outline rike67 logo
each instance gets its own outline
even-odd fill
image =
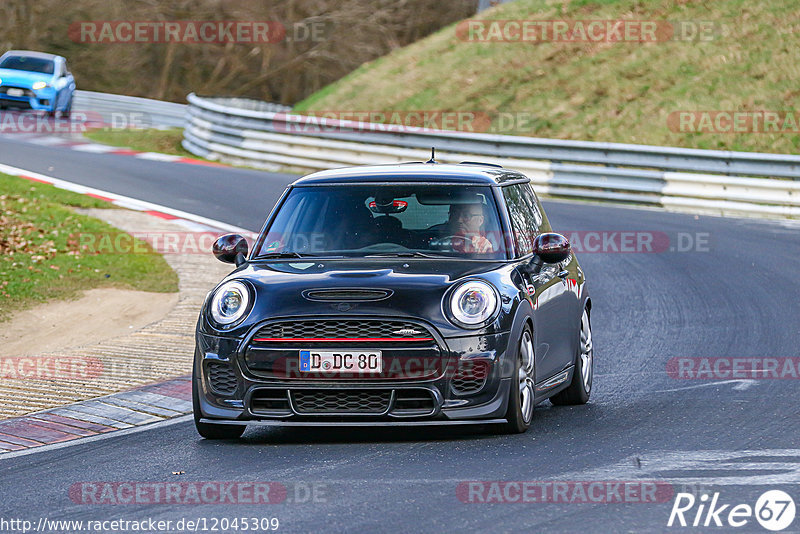
[[[733,504],[720,502],[720,492],[715,492],[711,498],[708,494],[703,494],[698,498],[690,493],[677,493],[667,524],[668,527],[676,526],[685,527],[726,527],[739,528],[750,524],[753,518],[764,528],[771,531],[782,531],[789,527],[795,519],[796,509],[794,501],[790,495],[780,490],[771,490],[762,494],[757,500],[754,507],[746,503]]]

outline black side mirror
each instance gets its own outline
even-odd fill
[[[213,253],[217,259],[223,262],[235,264],[237,267],[245,263],[249,248],[246,239],[240,235],[236,234],[227,234],[218,238],[214,243],[212,249]]]
[[[567,259],[571,252],[571,245],[568,239],[563,235],[556,233],[543,233],[536,237],[533,244],[534,263],[558,263]]]

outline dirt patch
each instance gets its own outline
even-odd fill
[[[68,348],[90,345],[109,339],[134,332],[166,316],[175,306],[178,301],[178,293],[158,293],[108,288],[87,290],[78,300],[49,302],[17,313],[0,327],[0,357],[38,354]]]

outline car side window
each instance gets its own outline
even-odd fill
[[[543,220],[535,194],[530,184],[520,184],[523,200],[529,209],[529,213],[532,218],[536,228],[535,233],[537,236]]]
[[[541,217],[531,190],[525,191],[524,187],[528,184],[518,184],[503,188],[503,193],[520,257],[529,254],[533,251],[533,241],[538,234]]]

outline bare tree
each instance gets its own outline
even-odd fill
[[[58,53],[67,57],[80,88],[180,101],[191,91],[203,94],[243,96],[292,104],[347,74],[362,64],[421,38],[448,24],[469,16],[475,12],[477,0],[325,0],[266,0],[258,2],[232,2],[225,0],[175,0],[168,2],[153,0],[75,0],[69,3],[58,0],[4,0],[0,5],[0,44],[3,49],[20,48]],[[70,25],[87,21],[278,21],[286,30],[285,38],[275,43],[179,43],[173,42],[101,43],[81,42],[70,33]]]

